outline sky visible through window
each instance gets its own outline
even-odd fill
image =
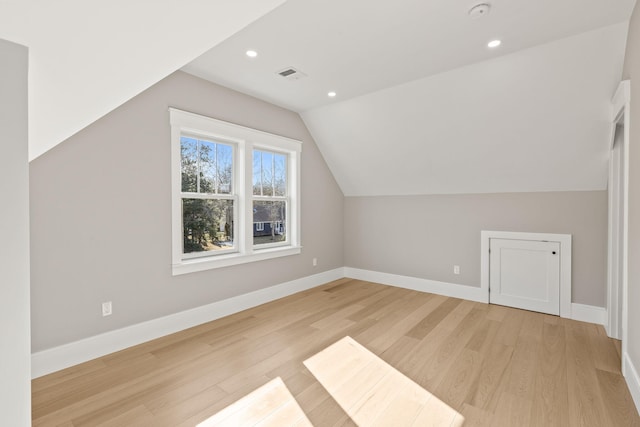
[[[283,154],[259,150],[253,150],[253,194],[257,196],[271,196],[282,197],[286,196],[287,178],[287,156]]]

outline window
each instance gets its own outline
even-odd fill
[[[300,253],[299,192],[301,142],[271,134],[171,108],[170,112],[172,151],[172,262],[174,275]]]
[[[214,251],[222,253],[238,250],[234,241],[236,219],[235,202],[236,198],[233,189],[233,159],[234,145],[226,143],[215,142],[210,138],[182,135],[180,139],[181,163],[181,192],[180,196],[182,209],[182,247],[184,258],[200,257],[203,253]]]
[[[283,244],[287,239],[282,224],[286,224],[288,202],[287,191],[287,155],[280,153],[254,149],[253,154],[253,214],[256,225],[253,240],[254,245],[274,246]],[[280,223],[279,233],[275,226]],[[266,222],[268,229],[264,228]],[[257,227],[259,223],[261,228]]]

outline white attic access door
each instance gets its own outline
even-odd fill
[[[481,288],[487,292],[487,302],[566,317],[571,317],[571,236],[562,234],[524,233],[481,231],[482,260],[481,269],[482,281]]]

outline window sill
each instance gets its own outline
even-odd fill
[[[180,275],[195,272],[238,265],[258,261],[299,254],[301,253],[301,246],[286,246],[259,250],[250,254],[242,254],[236,253],[225,255],[213,256],[209,257],[183,260],[181,263],[172,265],[172,276]]]

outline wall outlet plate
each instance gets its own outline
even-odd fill
[[[113,302],[110,301],[102,303],[102,316],[110,316],[112,313],[112,303]]]

